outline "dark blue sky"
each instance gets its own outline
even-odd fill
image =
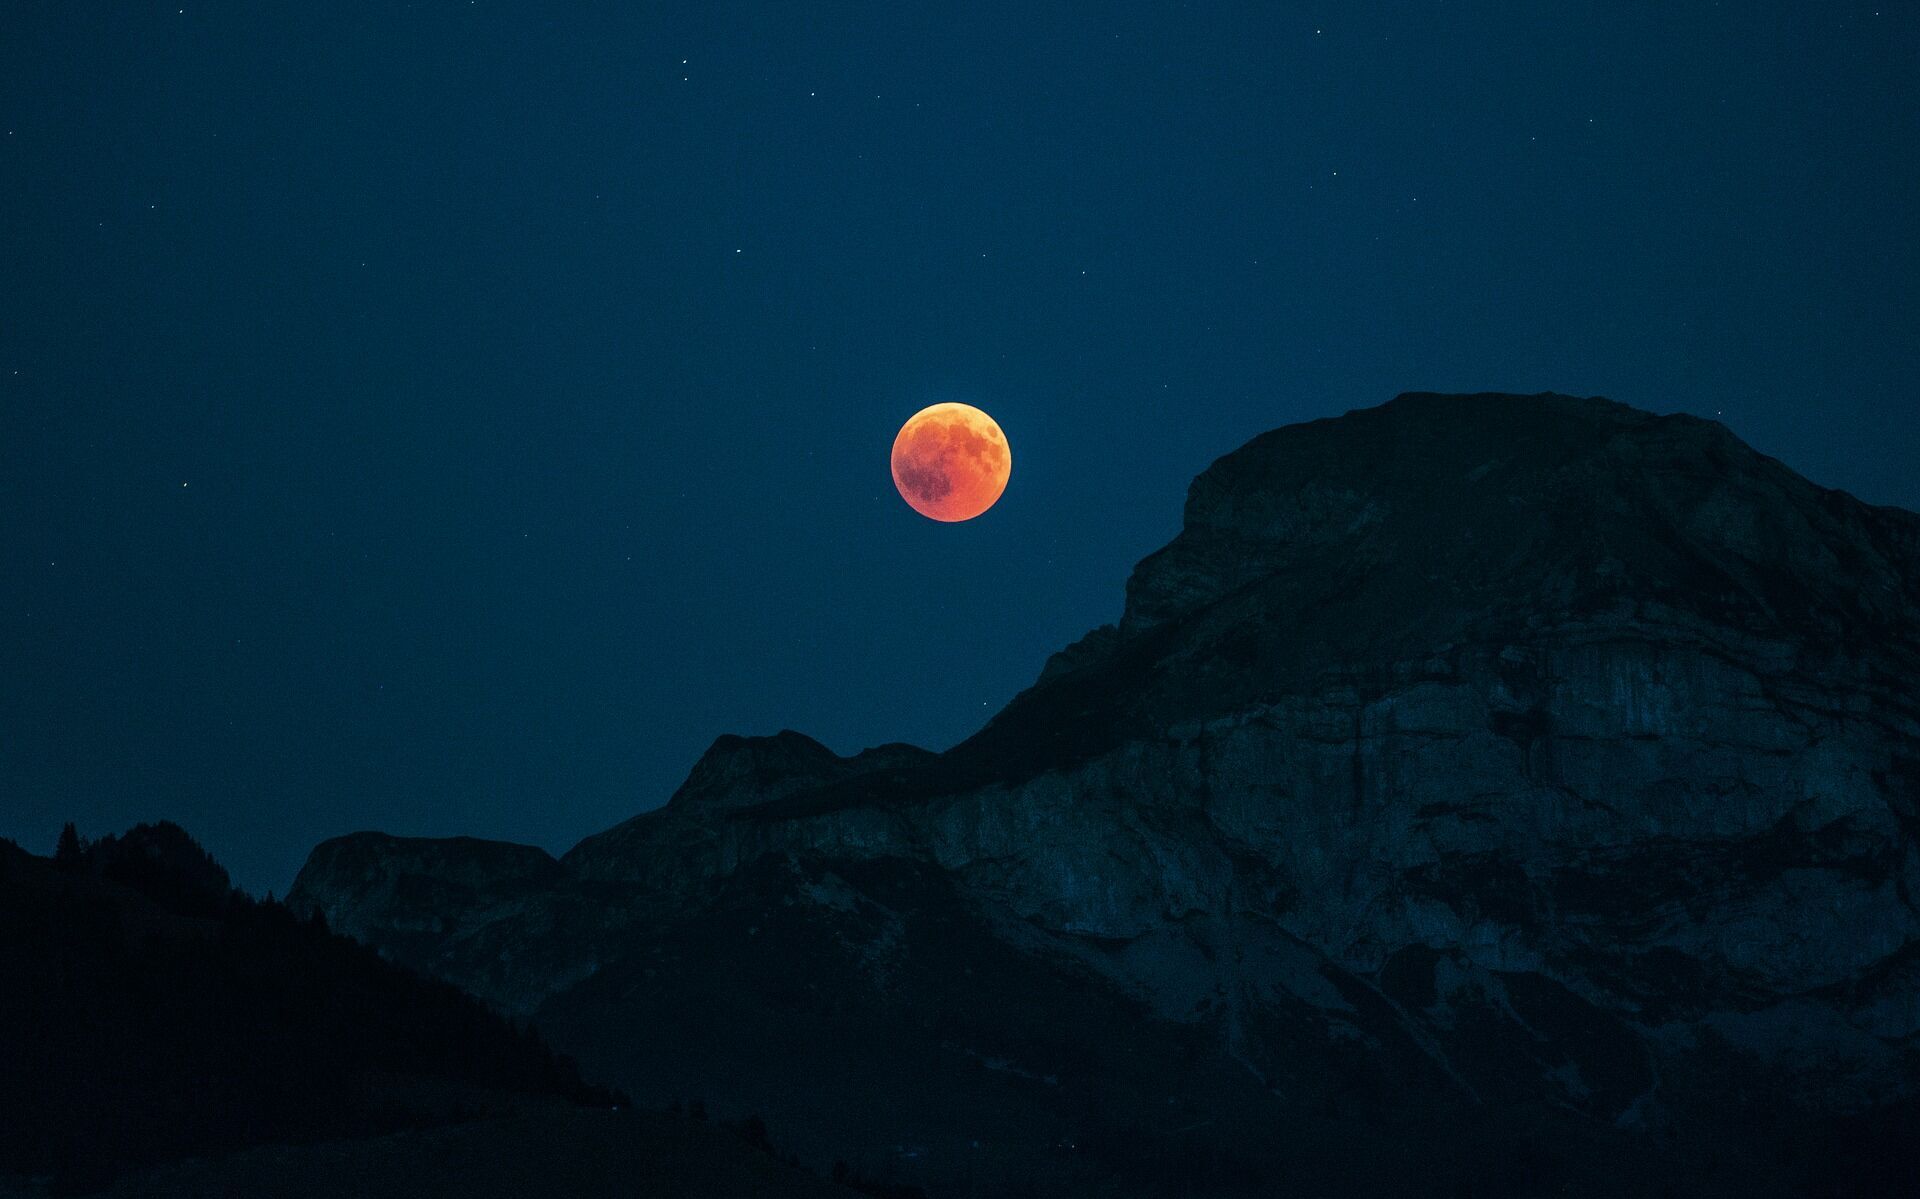
[[[556,848],[662,801],[715,734],[800,728],[844,752],[889,739],[948,746],[1032,680],[1047,653],[1118,613],[1127,570],[1175,532],[1187,480],[1256,432],[1425,389],[1559,390],[1714,416],[1812,478],[1875,501],[1919,508],[1920,22],[1912,3],[1360,4],[903,5],[535,5],[509,4],[12,4],[0,60],[0,832],[45,852],[65,818],[94,834],[165,816],[189,826],[247,887],[283,890],[313,841],[356,829],[511,838]],[[885,454],[906,415],[947,398],[992,412],[1012,440],[1015,475],[999,507],[967,526],[927,522],[892,493]]]

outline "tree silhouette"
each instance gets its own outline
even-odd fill
[[[65,824],[59,836],[53,858],[57,867],[70,872],[76,872],[83,866],[84,846],[78,834],[75,823],[70,821]]]

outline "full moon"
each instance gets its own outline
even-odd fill
[[[1012,471],[1010,449],[1004,433],[990,415],[969,405],[948,402],[926,407],[912,416],[899,431],[892,446],[891,465],[895,485],[908,504],[923,515],[941,522],[960,522],[979,516],[1000,499]]]

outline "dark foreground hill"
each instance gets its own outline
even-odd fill
[[[232,892],[224,872],[176,826],[159,824],[86,846],[68,839],[52,861],[0,842],[0,1191],[84,1193],[122,1176],[115,1193],[185,1195],[491,1195],[547,1193],[541,1185],[510,1186],[536,1168],[549,1179],[600,1180],[607,1189],[576,1185],[572,1194],[631,1194],[637,1178],[688,1189],[710,1182],[722,1193],[797,1195],[827,1190],[729,1132],[681,1118],[627,1111],[621,1097],[583,1082],[572,1063],[448,983],[427,979],[274,904]],[[507,1153],[518,1167],[478,1164]],[[264,1144],[275,1148],[233,1158],[234,1151]]]
[[[1411,395],[1377,409],[1264,434],[1195,480],[1180,535],[1133,572],[1123,618],[1064,651],[979,734],[942,755],[892,745],[844,759],[800,734],[718,740],[670,802],[553,857],[520,846],[353,835],[316,848],[291,898],[387,952],[538,1020],[557,1043],[639,1097],[701,1092],[725,1109],[762,1112],[801,1152],[905,1174],[944,1194],[1879,1195],[1908,1181],[1920,1058],[1920,518],[1817,487],[1708,422],[1569,397]]]
[[[116,1182],[100,1199],[547,1199],[708,1199],[857,1199],[857,1193],[809,1175],[744,1142],[736,1130],[663,1112],[564,1106],[528,1106],[516,1114],[359,1139],[261,1147],[218,1158],[168,1164]]]

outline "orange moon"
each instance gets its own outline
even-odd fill
[[[981,515],[999,499],[1009,480],[1011,468],[1010,448],[1004,433],[990,415],[969,405],[948,402],[926,407],[907,420],[894,440],[891,456],[892,477],[903,499],[920,514],[941,522],[961,522]]]

